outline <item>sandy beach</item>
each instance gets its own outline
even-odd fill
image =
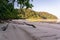
[[[25,20],[18,20],[20,21],[15,20],[14,22],[14,19],[11,23],[7,24],[9,23],[2,24],[0,24],[0,40],[60,40],[60,24],[55,24],[49,23],[35,22],[29,22]],[[7,25],[8,24],[8,26],[6,30],[4,31],[2,31],[1,27],[3,27]],[[35,26],[37,28],[34,28],[31,26],[25,24],[24,22],[28,23],[26,24],[31,24]]]

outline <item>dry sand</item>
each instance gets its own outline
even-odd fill
[[[44,23],[37,22],[33,22],[21,21],[22,20],[18,21],[18,24],[15,20],[15,23],[9,23],[8,28],[7,27],[6,31],[4,31],[0,30],[0,40],[60,40],[60,24],[56,24]],[[36,26],[36,28],[34,28],[31,26],[30,26],[22,23],[25,22],[29,24],[32,24]],[[7,25],[5,24],[0,24],[1,26],[0,27],[4,26],[2,25]],[[20,23],[20,24],[19,25],[19,23]]]

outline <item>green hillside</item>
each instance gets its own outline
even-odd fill
[[[26,18],[26,19],[30,18],[41,19],[57,19],[57,17],[56,16],[51,14],[47,12],[37,12],[30,9],[23,9],[23,12],[20,12],[20,10],[18,10],[19,14],[18,16],[21,18]]]
[[[51,14],[47,12],[39,12],[40,16],[44,19],[57,19],[57,17],[56,16]]]
[[[10,14],[9,12],[4,13],[6,12],[0,13],[0,19],[4,19],[2,20],[9,19],[32,19],[30,18],[35,19],[57,19],[57,17],[56,16],[51,14],[47,12],[38,12],[34,11],[31,9],[23,9],[22,12],[18,9],[13,10]]]

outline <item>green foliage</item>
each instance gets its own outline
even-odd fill
[[[16,9],[14,9],[14,7],[12,3],[8,3],[8,0],[3,0],[5,1],[1,0],[0,1],[0,19],[5,19],[3,20],[7,19],[11,19],[18,18],[17,13],[18,15],[18,10]]]
[[[25,18],[25,12],[22,10],[25,6],[26,8],[32,8],[33,5],[32,4],[30,4],[30,0],[17,0],[18,4],[20,4],[20,9],[21,9],[19,13],[20,13],[20,16],[18,15],[18,10],[17,9],[14,9],[14,2],[15,2],[15,0],[10,0],[10,1],[9,0],[4,0],[4,1],[3,0],[0,0],[0,19],[4,19],[5,20],[5,19],[17,19],[17,18]],[[12,1],[10,2],[10,1]],[[21,13],[22,13],[22,14]],[[23,16],[22,16],[23,15]]]
[[[20,9],[24,8],[24,7],[28,8],[32,8],[33,6],[30,2],[30,0],[17,0],[18,2],[19,5],[20,3]]]

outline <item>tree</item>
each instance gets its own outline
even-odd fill
[[[6,11],[8,11],[6,7],[7,7],[7,5],[8,1],[6,0],[2,1],[4,0],[0,0],[0,19],[4,19],[5,17],[4,18]]]
[[[0,19],[5,19],[3,20],[8,19],[18,18],[17,14],[15,13],[18,13],[17,10],[14,9],[14,3],[16,0],[3,0],[5,1],[1,0],[0,1]],[[34,5],[30,4],[30,0],[17,0],[18,3],[19,4],[20,4],[21,13],[25,15],[25,12],[22,10],[25,6],[27,10],[28,7],[29,8],[33,8],[31,7]]]
[[[17,0],[18,2],[19,5],[20,3],[20,9],[24,8],[24,7],[28,8],[32,8],[33,6],[34,5],[30,4],[30,0]]]
[[[24,7],[26,7],[26,9],[34,7],[33,6],[30,2],[30,0],[21,0],[17,0],[18,3],[19,5],[20,3],[20,13],[24,15],[25,18],[25,12],[23,10]],[[13,2],[16,1],[16,0],[13,0]],[[34,0],[31,0],[32,1]]]
[[[5,1],[1,0],[0,1],[0,19],[5,20],[6,19],[10,19],[17,18],[17,12],[18,14],[17,10],[14,9],[14,4],[8,0],[3,0]]]

